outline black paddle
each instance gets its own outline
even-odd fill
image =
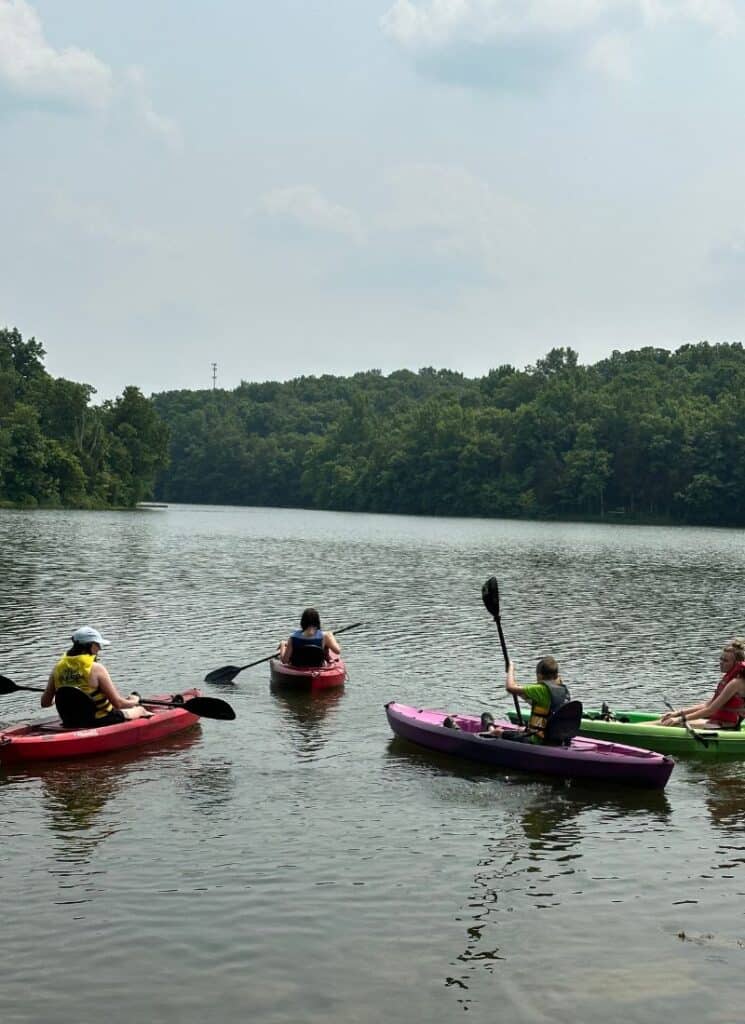
[[[173,701],[161,701],[144,698],[140,702],[146,706],[150,705],[177,708],[182,708],[197,716],[221,720],[234,720],[236,716],[232,707],[226,702],[217,698],[205,697],[196,697],[185,700],[181,698]],[[0,675],[0,695],[5,695],[21,690],[36,692],[44,692],[44,688],[19,685],[7,677]]]
[[[709,746],[709,741],[700,733],[695,730],[689,725],[684,716],[680,715],[681,724],[692,737],[706,748]],[[673,713],[675,710],[672,704],[663,696],[663,702],[668,709]]]
[[[274,653],[241,667],[227,665],[211,671],[204,677],[204,681],[210,683],[231,683],[238,674],[248,668],[270,661],[278,656],[276,650]],[[361,621],[334,631],[334,635],[339,635],[363,625]]]
[[[482,587],[482,601],[496,623],[505,664],[505,671],[509,670],[510,663],[501,623],[498,584],[496,577],[491,576]],[[519,725],[524,725],[517,694],[513,694],[516,713]]]
[[[234,720],[236,716],[234,709],[225,701],[216,698],[200,697],[170,701],[153,700],[146,698],[141,698],[141,704],[147,707],[152,706],[171,708],[181,708],[195,715],[220,720]]]

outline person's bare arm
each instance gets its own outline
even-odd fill
[[[524,689],[520,685],[516,683],[514,676],[514,666],[511,660],[506,675],[505,688],[508,693],[519,696],[526,700]]]
[[[664,724],[668,724],[670,720],[684,716],[687,718],[696,718],[701,717],[703,711],[708,706],[708,702],[701,702],[696,705],[686,708],[677,709],[667,712],[661,716],[660,721]]]
[[[40,698],[40,705],[44,708],[51,707],[54,702],[55,698],[54,671],[53,670],[48,679],[45,689]]]
[[[738,677],[729,682],[724,688],[718,696],[702,706],[693,714],[690,715],[686,712],[678,712],[679,716],[685,715],[686,718],[709,718],[713,714],[724,706],[735,696],[741,696],[745,695],[745,679]]]
[[[122,710],[128,709],[137,706],[140,702],[139,696],[135,696],[126,698],[121,695],[112,680],[106,668],[103,665],[95,664],[91,672],[91,680],[115,708]]]
[[[341,647],[331,631],[325,631],[324,636],[324,646],[326,650],[337,654],[341,654]]]
[[[290,637],[287,641],[281,654],[281,660],[283,664],[290,664],[292,655],[293,646],[292,637]]]

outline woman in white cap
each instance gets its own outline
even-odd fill
[[[41,707],[50,707],[54,702],[57,691],[63,687],[75,687],[87,695],[93,702],[95,709],[95,726],[104,726],[142,717],[151,717],[151,712],[141,705],[137,694],[127,698],[120,695],[106,668],[96,660],[102,648],[109,644],[98,631],[89,626],[82,626],[72,634],[72,646],[59,660],[50,674],[46,688],[41,698]]]

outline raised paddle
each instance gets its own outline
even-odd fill
[[[682,725],[685,729],[696,741],[700,743],[707,749],[709,745],[709,742],[703,735],[692,728],[688,723],[684,715],[679,715]],[[663,697],[663,702],[668,709],[672,712],[676,711],[667,698]]]
[[[236,716],[232,707],[226,702],[217,698],[205,697],[196,697],[185,700],[165,701],[151,700],[142,697],[141,703],[146,706],[153,705],[174,708],[182,708],[197,716],[221,720],[234,720]],[[21,685],[4,676],[0,675],[0,695],[6,695],[16,691],[44,692],[44,688]]]
[[[505,671],[508,671],[510,662],[501,623],[498,584],[496,577],[491,576],[482,587],[482,601],[496,623],[505,664]],[[520,725],[524,724],[517,695],[513,694],[517,719]]]
[[[278,656],[276,650],[274,653],[243,666],[239,667],[231,665],[227,665],[211,671],[204,677],[204,681],[210,683],[231,683],[238,674],[248,668],[270,661]],[[339,635],[363,625],[361,621],[333,631],[335,635]]]

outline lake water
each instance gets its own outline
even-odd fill
[[[573,694],[586,702],[662,709],[663,695],[678,703],[713,690],[722,641],[744,630],[745,533],[725,530],[641,528],[174,506],[166,510],[130,513],[0,512],[0,672],[27,685],[42,685],[74,626],[90,622],[113,640],[104,660],[122,691],[161,692],[199,683],[207,670],[268,656],[308,604],[318,605],[328,628],[364,620],[365,626],[341,638],[351,677],[343,692],[295,700],[270,693],[267,664],[246,670],[231,687],[203,687],[235,706],[235,723],[210,721],[156,749],[30,770],[0,770],[3,960],[0,1013],[3,1024],[203,1023],[206,1019],[267,1024],[354,1024],[470,1021],[647,1023],[663,1015],[681,1022],[741,1022],[745,957],[745,764],[679,761],[664,794],[498,773],[422,752],[392,740],[382,706],[390,699],[458,711],[508,711],[497,631],[481,604],[480,585],[491,573],[499,576],[505,637],[521,680],[529,682],[537,656],[554,653]],[[0,697],[4,723],[41,716],[36,694]]]

